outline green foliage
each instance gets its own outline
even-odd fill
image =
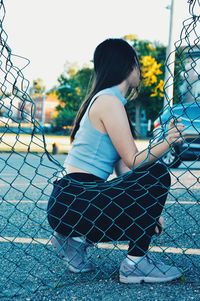
[[[139,94],[138,99],[141,103],[142,108],[144,108],[146,112],[147,119],[154,120],[162,108],[163,104],[163,99],[164,95],[163,91],[164,77],[165,66],[164,65],[166,57],[166,48],[161,44],[157,42],[151,42],[147,40],[142,40],[135,39],[133,40],[128,40],[135,49],[139,57],[140,62],[142,71],[142,80]],[[130,111],[132,106],[130,105]],[[137,101],[135,104],[137,105]]]
[[[70,68],[68,70],[66,74],[61,74],[58,80],[59,84],[57,88],[57,95],[61,102],[61,105],[57,107],[58,115],[54,121],[54,125],[59,128],[70,125],[72,124],[77,112],[87,93],[87,92],[92,74],[92,69],[88,68],[89,67],[85,67],[76,72]]]
[[[36,94],[40,95],[43,94],[46,88],[44,84],[42,79],[40,78],[33,80],[32,86],[30,88],[30,94],[33,95],[38,95]]]
[[[73,123],[76,113],[75,111],[68,109],[65,108],[63,109],[58,108],[58,110],[60,109],[59,113],[56,119],[53,120],[53,126],[59,129],[62,129],[64,127],[71,126]]]

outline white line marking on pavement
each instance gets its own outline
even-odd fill
[[[45,204],[49,202],[46,200],[40,200],[36,201],[28,200],[3,200],[1,201],[0,200],[0,204],[2,202],[9,203],[15,203],[13,204],[17,203],[24,204],[29,203],[36,204],[41,203]],[[167,201],[166,204],[182,204],[184,205],[189,204],[196,205],[200,205],[200,201],[177,201],[179,202],[175,201]]]
[[[31,244],[45,244],[43,245],[49,244],[49,240],[48,239],[38,238],[34,238],[18,237],[8,237],[4,236],[6,237],[0,237],[0,242],[13,243]]]
[[[150,252],[167,253],[179,254],[196,255],[200,255],[200,249],[184,248],[179,248],[164,246],[154,246],[150,247]],[[35,238],[15,237],[0,237],[0,243],[12,243],[31,244],[38,244],[47,245],[51,244],[49,239],[41,238]],[[112,249],[125,250],[129,249],[127,244],[121,244],[103,243],[99,243],[95,245],[101,249]]]
[[[183,204],[183,205],[187,204],[200,205],[200,202],[198,201],[177,201],[179,202],[175,201],[167,201],[166,204]]]
[[[163,253],[170,253],[179,254],[196,255],[200,255],[200,249],[184,248],[179,248],[164,246],[152,246],[151,248],[150,246],[150,251],[154,252]],[[115,244],[103,243],[99,243],[96,245],[100,248],[107,249],[111,249],[115,247],[117,249],[124,250],[128,250],[128,245],[124,244]]]
[[[46,204],[49,202],[46,200],[40,200],[36,201],[28,200],[4,200],[0,201],[0,203],[2,202],[5,203],[10,204],[8,203],[15,204],[37,204],[39,203]]]
[[[11,184],[7,183],[0,183],[0,187],[11,186],[12,188],[19,187],[29,186],[34,188],[34,186],[37,186],[41,188],[41,185],[45,185],[49,184],[47,185],[51,184],[47,182],[37,182],[39,183],[35,182],[37,183],[31,182],[32,183],[28,182],[28,183],[24,181],[23,183],[15,183]]]

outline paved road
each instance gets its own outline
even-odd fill
[[[0,163],[0,183],[2,199],[0,205],[0,300],[70,300],[103,300],[108,301],[113,300],[117,301],[134,300],[186,300],[200,300],[200,212],[199,205],[200,193],[199,186],[200,162],[183,162],[179,169],[171,169],[172,184],[164,214],[166,221],[165,233],[159,238],[154,238],[151,251],[168,263],[174,263],[184,269],[188,269],[186,273],[186,279],[180,280],[165,284],[122,285],[118,281],[118,270],[121,259],[125,256],[127,245],[122,243],[115,250],[112,244],[100,244],[90,250],[90,257],[98,268],[93,274],[77,275],[69,273],[61,260],[57,258],[49,242],[49,238],[52,232],[46,220],[46,204],[53,185],[48,182],[59,168],[45,156],[30,154],[1,154]],[[59,155],[54,157],[58,162],[63,163],[65,155]]]

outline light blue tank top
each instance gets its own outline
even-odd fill
[[[89,109],[97,97],[104,94],[115,95],[124,105],[128,102],[121,93],[117,85],[112,87],[102,90],[95,95],[92,99],[88,107],[81,120],[79,129],[76,133],[72,146],[71,150],[69,152],[65,161],[64,166],[68,164],[72,165],[76,167],[84,170],[101,178],[106,180],[113,171],[114,164],[120,159],[119,155],[114,146],[108,134],[101,133],[101,132],[94,128],[90,121],[88,114]]]

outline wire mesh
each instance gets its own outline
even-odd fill
[[[1,273],[0,296],[10,298],[17,296],[26,296],[40,291],[73,285],[79,282],[86,283],[103,279],[116,279],[121,261],[134,250],[139,255],[143,254],[144,245],[151,241],[149,251],[170,265],[180,266],[194,281],[199,280],[199,242],[199,169],[193,166],[199,158],[199,154],[195,147],[199,145],[199,115],[191,119],[187,129],[195,129],[192,135],[186,136],[184,144],[186,148],[171,150],[170,155],[178,161],[188,150],[194,161],[178,170],[167,168],[163,157],[164,166],[158,162],[149,167],[135,169],[125,174],[106,181],[78,181],[66,175],[64,168],[47,150],[42,126],[35,120],[35,104],[28,93],[29,81],[23,76],[23,70],[30,61],[13,53],[7,43],[8,37],[3,28],[3,22],[5,15],[5,7],[2,0],[0,4],[1,20],[1,63],[0,67],[1,89],[0,109],[7,112],[7,120],[1,119],[1,145],[6,146],[7,151],[0,154],[0,184],[1,188],[0,215],[0,251]],[[195,112],[198,112],[199,96],[200,53],[199,40],[199,1],[187,1],[191,17],[184,21],[180,39],[175,45],[176,59],[180,62],[179,69],[173,78],[173,82],[182,110],[181,116],[183,120],[191,107],[194,112],[193,103],[197,105]],[[175,110],[168,105],[164,111],[171,112],[160,129],[150,141],[149,148],[150,156],[152,144],[163,138],[169,118],[173,117],[177,118]],[[166,221],[164,233],[159,237],[154,234],[156,225],[159,226],[158,219],[162,211]],[[25,131],[22,125],[24,121],[29,124],[30,133],[24,137]],[[14,131],[10,125],[10,121],[17,123],[17,130]],[[53,236],[54,231],[59,232],[59,246],[55,235]],[[40,154],[33,151],[35,146],[40,149]],[[89,274],[81,272],[95,268]],[[19,152],[20,144],[26,152]],[[57,249],[57,254],[52,246],[52,242]],[[72,241],[72,236],[80,238]],[[68,268],[72,271],[80,273],[69,273]],[[88,246],[87,258],[85,257]]]

